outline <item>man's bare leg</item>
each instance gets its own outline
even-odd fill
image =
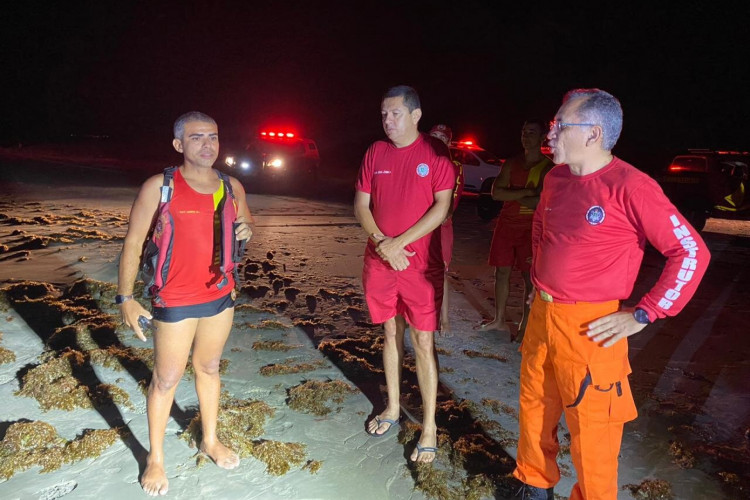
[[[444,278],[444,287],[441,310],[440,323],[440,334],[446,337],[451,337],[449,314],[448,311],[448,304],[449,288],[447,274]]]
[[[505,318],[505,310],[509,291],[511,267],[496,267],[495,272],[495,318],[490,322],[481,324],[477,329],[484,331],[496,330],[503,331],[509,331]]]
[[[398,421],[400,414],[400,389],[403,359],[404,355],[404,336],[406,325],[405,320],[398,315],[384,322],[384,336],[383,359],[388,399],[386,409],[376,418]],[[378,423],[376,419],[372,419],[368,424],[367,429],[370,434],[382,435],[389,430],[391,424],[384,422]]]
[[[151,496],[165,495],[168,490],[168,482],[165,471],[163,446],[166,428],[177,385],[184,372],[198,322],[193,318],[174,323],[156,322],[157,330],[154,336],[154,367],[147,397],[147,414],[149,429],[150,449],[145,470],[141,478],[141,484],[144,491]]]
[[[516,342],[522,342],[528,320],[530,310],[530,306],[526,300],[533,286],[531,280],[530,276],[530,272],[521,272],[524,282],[523,318],[520,323],[518,331],[514,338],[512,340]]]
[[[423,414],[422,433],[419,440],[419,446],[424,447],[437,447],[437,428],[435,419],[438,378],[438,371],[436,353],[434,347],[434,336],[432,331],[424,331],[416,329],[412,326],[410,330],[412,343],[415,351],[417,376],[422,398]],[[410,457],[411,461],[432,462],[435,457],[435,453],[431,451],[424,451],[420,454],[416,448]]]
[[[226,469],[235,469],[239,464],[239,456],[218,440],[216,432],[220,393],[220,379],[219,370],[222,353],[231,329],[234,312],[234,308],[228,308],[217,315],[199,320],[194,342],[192,360],[196,377],[195,384],[200,406],[202,429],[201,451],[205,453],[220,467]]]

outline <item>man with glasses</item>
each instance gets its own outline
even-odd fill
[[[480,325],[476,328],[483,331],[496,330],[507,331],[505,312],[509,291],[511,270],[513,266],[521,272],[524,282],[524,298],[531,290],[530,270],[531,264],[531,228],[534,211],[538,203],[544,177],[553,165],[550,159],[543,155],[541,148],[546,130],[546,124],[539,120],[527,120],[523,125],[521,132],[521,142],[524,152],[505,162],[500,173],[493,183],[492,192],[493,199],[505,202],[498,217],[491,244],[488,263],[495,268],[495,318],[491,321]],[[523,316],[516,334],[510,338],[521,342],[528,317],[528,305],[524,302]]]
[[[536,288],[525,338],[521,346],[520,429],[515,477],[524,482],[523,499],[553,499],[553,486],[559,481],[557,426],[563,411],[571,438],[571,454],[578,478],[569,499],[617,499],[617,465],[624,423],[638,416],[627,377],[630,372],[627,338],[657,319],[677,314],[694,294],[711,257],[701,237],[667,199],[655,181],[611,153],[622,129],[622,110],[618,99],[600,89],[578,89],[567,93],[547,135],[556,166],[548,173],[535,214],[532,233],[532,281]],[[630,296],[643,256],[647,240],[668,259],[658,282],[638,302],[634,309],[622,307],[620,301]]]

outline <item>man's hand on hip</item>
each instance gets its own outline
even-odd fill
[[[603,342],[603,347],[610,347],[620,340],[641,331],[646,325],[635,320],[632,311],[628,311],[624,310],[613,313],[598,319],[589,323],[587,334],[591,340],[598,343]]]

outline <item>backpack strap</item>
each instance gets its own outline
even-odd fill
[[[233,271],[236,286],[239,287],[240,283],[240,279],[237,264],[242,262],[247,242],[247,240],[238,240],[234,237],[233,242],[232,260],[235,264]],[[225,187],[226,192],[228,193],[232,200],[236,199],[234,195],[230,179],[228,175],[221,171],[217,171]],[[239,223],[235,221],[232,225],[232,235],[239,224]]]
[[[177,168],[176,166],[172,166],[164,169],[163,176],[164,174],[163,184],[161,188],[161,195],[160,204],[166,203],[170,201],[173,191],[171,184],[174,177],[174,173]]]

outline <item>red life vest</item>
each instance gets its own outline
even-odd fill
[[[164,180],[161,189],[161,196],[156,218],[142,255],[141,277],[144,282],[144,296],[152,298],[155,303],[163,302],[158,293],[167,281],[172,254],[174,231],[173,217],[170,211],[170,205],[173,189],[171,185],[176,167],[170,167],[164,170]],[[246,240],[237,241],[235,235],[237,213],[234,196],[229,177],[222,172],[216,171],[223,183],[224,194],[216,210],[220,213],[221,237],[221,259],[219,270],[221,274],[215,285],[219,290],[230,283],[226,274],[233,271],[236,285],[239,281],[237,263],[241,262]]]

